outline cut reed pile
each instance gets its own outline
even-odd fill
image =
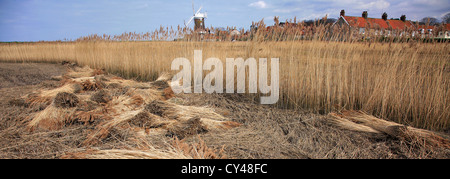
[[[341,112],[341,119],[351,125],[360,124],[373,131],[369,136],[366,132],[352,132],[329,124],[333,119],[329,116],[313,114],[307,111],[279,109],[272,106],[262,105],[252,101],[251,97],[243,94],[180,94],[172,98],[166,93],[169,86],[165,79],[170,79],[170,75],[160,78],[156,81],[145,83],[122,79],[99,70],[93,70],[75,67],[73,71],[63,76],[53,78],[38,85],[14,88],[2,88],[2,117],[0,137],[0,158],[223,158],[225,153],[229,158],[448,158],[449,150],[436,135],[414,135],[427,133],[420,129],[411,134],[395,136],[396,132],[381,132],[384,131],[399,131],[412,128],[397,124],[392,127],[378,127],[366,121],[379,121],[380,126],[388,122],[367,114],[358,112],[351,113]],[[86,81],[94,84],[98,83],[100,89],[85,90],[80,84]],[[78,84],[79,90],[70,91],[62,87],[68,84]],[[49,98],[49,100],[36,101],[34,107],[26,100],[30,98]],[[432,144],[433,138],[442,143]]]
[[[419,129],[412,127],[403,125],[393,122],[384,120],[365,113],[361,111],[343,111],[339,113],[330,113],[329,115],[334,123],[339,126],[345,129],[362,132],[376,134],[383,134],[388,135],[392,137],[399,138],[405,141],[413,143],[417,143],[423,147],[442,147],[450,150],[450,140],[440,136],[433,132],[427,130]]]
[[[115,150],[90,150],[77,153],[68,154],[64,157],[82,158],[196,158],[193,154],[183,154],[181,149],[187,147],[178,140],[199,134],[213,131],[218,132],[240,126],[238,122],[233,122],[210,109],[205,107],[184,106],[173,103],[166,92],[171,91],[167,81],[168,77],[162,77],[157,81],[150,83],[137,82],[132,80],[126,80],[103,72],[99,75],[98,71],[87,68],[75,67],[63,77],[54,77],[61,80],[61,87],[49,90],[43,89],[35,93],[23,97],[24,101],[34,105],[44,105],[46,108],[33,114],[27,124],[28,129],[32,131],[50,131],[59,130],[74,125],[85,125],[93,128],[85,135],[86,139],[80,144],[85,147],[92,146],[105,141],[113,132],[129,131],[138,138],[144,138],[149,136],[177,138],[177,144],[170,149],[156,149],[149,145],[145,149]],[[213,152],[202,143],[197,149],[203,148],[207,152]],[[87,88],[84,84],[98,84],[93,88]]]

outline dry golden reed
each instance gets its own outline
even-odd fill
[[[318,38],[309,40],[289,40],[288,37],[296,38],[296,34],[289,36],[276,34],[287,34],[286,30],[275,33],[267,30],[263,35],[259,29],[254,35],[252,40],[231,42],[181,41],[124,41],[120,42],[107,40],[52,43],[32,43],[0,44],[0,60],[12,62],[59,62],[68,60],[73,61],[81,65],[88,65],[93,68],[102,69],[129,78],[135,78],[141,80],[155,80],[158,74],[169,71],[172,60],[179,57],[185,57],[193,61],[193,50],[202,50],[203,61],[210,57],[215,57],[225,61],[226,58],[280,58],[280,99],[276,105],[284,108],[309,109],[314,112],[323,114],[344,109],[362,110],[370,114],[404,124],[422,128],[439,130],[448,129],[450,125],[450,52],[448,43],[423,43],[419,41],[404,43],[398,43],[393,40],[386,42],[370,41],[324,41]],[[274,37],[286,37],[282,41]],[[273,36],[267,35],[269,31]]]

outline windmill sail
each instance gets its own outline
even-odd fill
[[[196,11],[195,12],[194,4],[192,0],[192,5],[193,15],[189,20],[186,24],[185,22],[185,28],[186,26],[187,28],[194,19],[194,31],[200,31],[204,32],[205,28],[205,19],[207,18],[207,14],[205,13],[203,13],[199,12],[201,11],[203,7],[201,5],[200,8]]]

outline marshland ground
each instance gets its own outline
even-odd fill
[[[143,127],[127,119],[124,125],[119,125],[109,128],[108,134],[100,138],[94,143],[85,143],[99,124],[95,122],[63,122],[59,128],[30,130],[29,124],[35,116],[50,107],[54,102],[31,105],[25,96],[43,91],[49,91],[60,88],[66,82],[58,77],[80,69],[77,65],[56,63],[8,63],[2,62],[0,68],[0,158],[185,158],[344,158],[450,158],[450,151],[448,147],[438,147],[427,145],[420,140],[406,140],[389,135],[368,133],[348,130],[343,129],[331,123],[332,119],[329,115],[316,113],[310,110],[290,109],[285,109],[275,106],[262,105],[252,100],[250,96],[238,94],[183,94],[172,96],[161,103],[168,106],[167,110],[177,110],[176,108],[196,107],[194,109],[207,109],[221,116],[226,120],[239,124],[225,130],[208,128],[202,126],[188,125],[180,130],[191,130],[180,134],[170,128],[161,134],[149,135],[142,135],[136,131]],[[111,93],[113,89],[108,88],[111,80],[118,79],[117,74],[105,74],[104,78],[109,80],[106,84],[105,91]],[[77,96],[96,94],[96,91],[80,90],[83,92],[76,92]],[[171,111],[161,111],[161,118],[167,118],[172,114],[165,114]],[[441,130],[438,134],[445,139],[449,135]],[[142,85],[149,84],[152,80],[142,81]],[[159,127],[149,128],[150,133]],[[198,117],[202,118],[201,111]]]

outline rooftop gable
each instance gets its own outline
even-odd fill
[[[348,16],[342,16],[351,27],[359,27],[361,28],[366,27],[367,23],[367,22],[364,18],[360,17]]]
[[[342,16],[348,23],[350,26],[354,27],[365,28],[363,27],[374,28],[380,28],[385,29],[389,27],[389,26],[386,21],[382,19],[372,18],[368,18],[349,16]]]

